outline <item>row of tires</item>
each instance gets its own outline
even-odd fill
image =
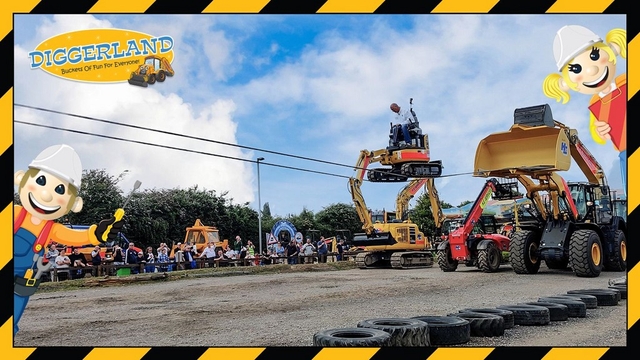
[[[492,337],[504,335],[505,331],[518,325],[525,326],[533,326],[546,325],[553,321],[566,321],[569,317],[582,318],[586,317],[588,309],[593,309],[602,306],[617,306],[619,301],[627,298],[627,284],[617,284],[608,288],[571,290],[564,294],[542,297],[536,301],[500,306],[493,308],[468,308],[443,316],[420,316],[409,318],[379,318],[360,321],[356,327],[325,330],[313,335],[313,345],[325,347],[353,347],[357,346],[370,347],[395,346],[410,347],[452,345],[465,344],[472,337]]]

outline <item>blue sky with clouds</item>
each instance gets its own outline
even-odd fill
[[[260,168],[261,201],[270,203],[272,214],[285,216],[306,209],[316,212],[333,203],[352,203],[346,183],[361,149],[378,150],[387,146],[392,101],[407,106],[411,96],[422,128],[429,135],[432,159],[442,159],[446,176],[435,181],[442,201],[456,205],[463,201],[475,199],[485,179],[471,177],[476,148],[480,140],[492,132],[509,130],[515,108],[550,103],[555,119],[577,129],[584,143],[601,163],[613,187],[621,188],[617,154],[610,144],[595,145],[588,131],[588,96],[573,93],[570,102],[563,105],[542,95],[542,80],[555,69],[552,46],[556,31],[566,24],[584,25],[603,37],[611,28],[627,28],[624,15],[190,15],[104,15],[44,16],[27,14],[14,16],[15,56],[14,102],[190,135],[243,146],[344,164],[336,166],[247,149],[173,137],[87,121],[15,107],[15,119],[164,144],[244,159],[240,161],[163,149],[17,124],[14,128],[15,170],[23,169],[46,146],[64,142],[76,148],[85,168],[103,168],[115,175],[130,169],[121,185],[127,193],[135,180],[142,180],[142,188],[185,188],[195,185],[227,194],[236,203],[248,202],[257,209],[257,178],[255,158],[266,158]],[[61,33],[88,28],[117,28],[173,37],[176,75],[164,82],[144,89],[126,84],[90,84],[61,79],[40,70],[29,70],[27,54],[45,39]],[[368,207],[373,209],[392,208],[402,184],[376,184],[365,182],[362,188]],[[564,176],[568,181],[585,179],[575,165]],[[339,175],[331,176],[279,167],[301,168]],[[626,60],[618,58],[619,74],[626,70]]]

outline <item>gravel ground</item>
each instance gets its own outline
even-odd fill
[[[326,271],[326,265],[295,265],[298,269],[313,267],[319,271],[215,277],[189,277],[181,280],[147,282],[124,286],[110,286],[53,292],[39,292],[32,297],[20,322],[20,331],[14,338],[14,346],[53,346],[57,345],[146,347],[157,346],[311,346],[313,335],[322,330],[355,326],[360,320],[391,317],[442,316],[470,307],[492,307],[535,301],[540,297],[565,293],[571,289],[608,288],[608,280],[626,275],[619,272],[603,272],[598,278],[579,278],[569,271],[549,270],[543,265],[537,275],[516,275],[509,266],[502,266],[498,273],[487,274],[463,265],[456,272],[444,273],[437,267],[407,270],[382,269]],[[600,306],[595,309],[587,309],[587,318],[572,318],[542,326],[516,326],[499,337],[472,337],[468,343],[459,346],[485,347],[508,346],[595,346],[599,347],[626,346],[627,300],[623,298],[617,306]]]

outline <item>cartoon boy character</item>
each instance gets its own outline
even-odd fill
[[[619,151],[619,155],[623,186],[626,193],[626,110],[627,94],[626,73],[616,76],[616,58],[619,54],[625,60],[627,55],[626,40],[626,31],[622,29],[613,29],[607,33],[605,41],[589,29],[576,25],[563,26],[557,33],[554,42],[554,55],[559,74],[554,73],[547,76],[543,83],[543,91],[545,95],[564,104],[570,100],[569,90],[592,96],[589,107],[590,113],[590,129],[594,141],[599,144],[605,144],[607,140],[611,140],[615,149]]]
[[[82,169],[80,158],[72,147],[63,144],[49,147],[42,151],[29,165],[27,171],[17,171],[14,176],[14,184],[18,186],[18,194],[22,206],[14,205],[14,237],[13,241],[14,257],[14,335],[19,330],[17,325],[30,297],[36,290],[40,282],[40,276],[50,265],[44,267],[42,257],[49,241],[72,246],[80,246],[88,244],[96,245],[114,239],[122,226],[122,221],[116,221],[115,216],[85,230],[73,230],[53,221],[67,215],[69,211],[80,212],[84,203],[78,195],[81,183]]]

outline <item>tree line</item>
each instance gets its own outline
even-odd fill
[[[238,204],[225,192],[219,193],[214,190],[206,190],[195,185],[186,189],[148,189],[131,194],[125,209],[123,232],[128,239],[143,247],[149,246],[156,247],[162,242],[170,244],[184,241],[186,228],[193,225],[196,219],[200,219],[203,224],[217,227],[221,239],[233,239],[237,235],[258,245],[258,212],[249,207],[249,203]],[[122,207],[128,194],[124,194],[117,184],[123,179],[112,175],[103,169],[84,170],[79,195],[83,198],[84,206],[79,213],[70,213],[65,217],[56,221],[78,225],[90,225],[111,217],[118,208]],[[262,233],[269,232],[277,221],[284,220],[291,222],[302,235],[308,235],[310,230],[319,230],[320,235],[327,237],[335,236],[338,229],[348,229],[352,234],[362,232],[362,225],[353,204],[339,203],[329,204],[316,213],[305,208],[298,214],[289,214],[285,216],[272,215],[267,201],[262,207]],[[434,237],[437,232],[428,195],[426,190],[417,200],[410,217],[429,238]],[[14,191],[14,203],[20,204],[18,194]],[[450,204],[442,202],[443,208],[451,208]],[[267,245],[263,237],[263,246]]]

